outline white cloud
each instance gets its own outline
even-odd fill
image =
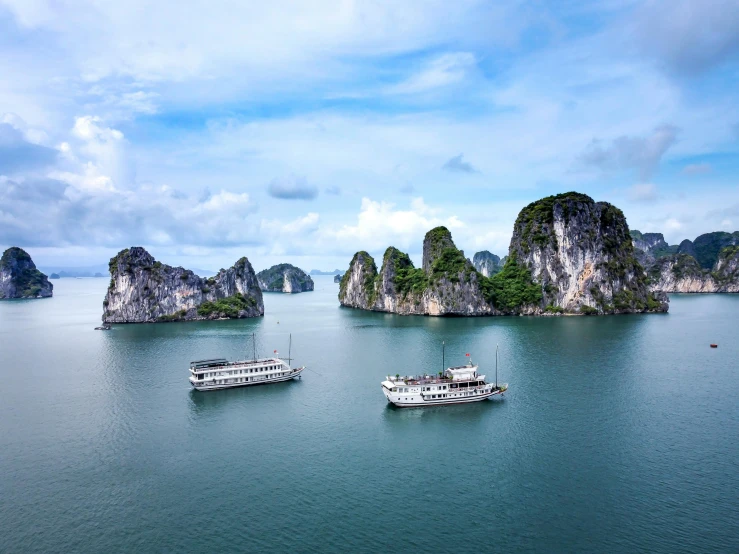
[[[631,201],[640,202],[650,202],[655,201],[658,197],[658,190],[656,185],[652,183],[638,183],[640,184],[635,184],[628,190],[628,196]]]
[[[439,211],[426,204],[422,198],[413,198],[409,209],[399,209],[392,203],[372,200],[366,197],[361,200],[360,211],[354,224],[344,225],[337,227],[329,227],[322,229],[321,235],[327,244],[332,243],[343,251],[352,253],[359,250],[378,251],[392,245],[398,248],[416,252],[420,250],[425,233],[436,226],[445,225],[453,232],[465,226],[455,215],[442,217]]]
[[[455,52],[444,54],[428,62],[416,73],[403,82],[386,89],[388,94],[416,94],[443,87],[462,81],[475,66],[476,62],[474,54],[467,52]]]
[[[674,218],[668,218],[664,224],[666,231],[671,232],[680,230],[685,226],[680,221]]]

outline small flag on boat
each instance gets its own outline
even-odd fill
[[[275,350],[272,352],[277,353],[277,350]]]
[[[471,355],[468,353],[466,353],[466,356],[468,357]]]

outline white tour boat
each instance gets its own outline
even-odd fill
[[[254,359],[230,362],[225,359],[214,359],[194,361],[190,363],[190,374],[189,381],[193,388],[200,391],[214,390],[253,385],[260,385],[281,382],[299,378],[305,367],[291,368],[289,363],[290,357],[285,360],[278,357],[258,359],[255,352]]]
[[[485,376],[478,374],[478,367],[470,361],[468,365],[448,368],[436,376],[429,375],[413,376],[387,376],[386,380],[382,382],[382,390],[388,401],[398,407],[419,407],[476,402],[504,393],[508,389],[508,384],[497,384],[497,350],[496,348],[496,383],[486,383]]]

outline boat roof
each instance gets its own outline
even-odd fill
[[[229,362],[228,360],[221,358],[216,359],[210,359],[193,361],[190,363],[191,367],[204,367],[216,365],[223,365]]]
[[[221,358],[215,359],[194,361],[190,363],[190,367],[194,369],[223,366],[240,365],[263,364],[267,363],[282,364],[283,360],[276,358],[268,358],[253,360],[239,360],[231,362],[226,359]]]

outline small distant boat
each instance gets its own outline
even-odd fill
[[[471,359],[468,365],[447,368],[437,376],[424,375],[420,376],[388,376],[381,384],[383,392],[389,402],[399,407],[421,407],[465,403],[481,401],[496,395],[500,395],[508,389],[508,383],[498,385],[497,378],[497,370],[498,350],[496,346],[496,376],[495,383],[486,383],[484,375],[478,375],[478,366],[472,364]]]
[[[718,344],[710,344],[710,347],[713,348],[717,348],[718,346]]]
[[[254,358],[250,360],[235,361],[231,362],[225,359],[214,359],[194,361],[190,363],[190,374],[189,381],[192,387],[199,391],[217,390],[244,386],[268,384],[286,381],[299,378],[306,367],[290,368],[291,337],[290,338],[289,357],[285,360],[276,357],[257,359],[256,350],[254,345]]]
[[[94,328],[94,330],[102,330],[106,331],[111,330],[111,325],[107,324],[103,324],[105,325],[99,326]]]

